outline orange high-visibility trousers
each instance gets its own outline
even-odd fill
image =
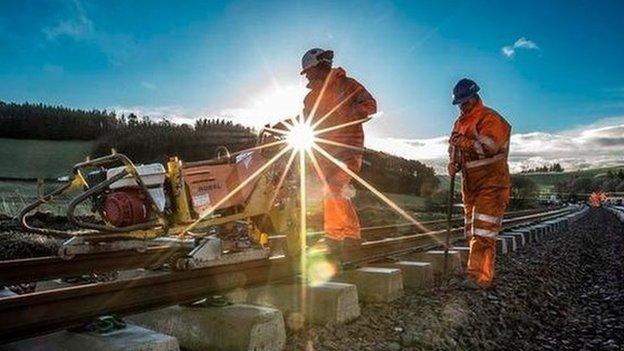
[[[347,238],[360,239],[361,235],[361,229],[358,215],[347,191],[351,178],[348,174],[341,170],[334,165],[323,167],[327,172],[326,177],[327,185],[325,189],[324,200],[324,229],[326,237],[334,240],[341,241]],[[343,161],[347,167],[357,173],[361,166],[361,156],[353,156]]]
[[[463,191],[463,197],[465,216],[465,232],[469,242],[470,251],[467,266],[467,276],[482,286],[489,286],[493,280],[494,274],[494,267],[496,254],[498,233],[502,228],[502,219],[509,200],[510,189],[506,187],[486,187],[477,191]]]

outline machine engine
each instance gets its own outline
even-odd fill
[[[110,185],[110,190],[102,195],[100,202],[100,212],[104,220],[116,227],[123,227],[148,222],[153,216],[151,201],[141,189],[135,180],[128,176]],[[148,189],[149,194],[154,200],[160,211],[164,210],[166,203],[166,198],[164,189],[165,175],[165,169],[161,164],[157,163],[137,166],[137,170],[141,179]],[[110,179],[121,172],[125,168],[121,167],[106,169],[106,179]]]
[[[119,227],[127,226],[147,222],[151,216],[151,208],[149,202],[144,193],[139,189],[127,187],[115,190],[106,195],[102,207],[102,214],[105,220],[114,226]]]

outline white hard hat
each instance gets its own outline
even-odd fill
[[[333,58],[333,51],[329,50],[325,50],[318,48],[314,48],[309,50],[303,55],[302,60],[302,70],[300,74],[304,74],[308,69],[318,65],[323,62],[329,63],[331,66]]]

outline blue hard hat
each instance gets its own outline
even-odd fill
[[[452,104],[456,105],[464,103],[472,97],[476,95],[480,88],[473,80],[465,78],[459,80],[453,89],[453,99]]]

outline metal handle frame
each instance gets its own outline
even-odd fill
[[[73,168],[74,179],[71,181],[23,208],[18,215],[21,226],[24,230],[41,234],[64,237],[85,236],[99,232],[121,233],[130,231],[151,229],[160,226],[167,230],[168,224],[164,211],[160,210],[155,200],[149,192],[147,187],[141,178],[136,167],[128,157],[122,154],[116,153],[106,156],[78,163]],[[75,213],[77,205],[94,195],[105,190],[109,186],[127,175],[131,176],[150,201],[151,208],[157,215],[157,219],[144,223],[121,227],[85,222],[78,219]],[[66,214],[70,222],[78,227],[94,230],[91,232],[78,233],[64,230],[58,230],[35,227],[29,224],[27,220],[29,213],[43,204],[52,201],[55,197],[80,186],[84,186],[88,188],[85,192],[73,199],[68,206]],[[123,164],[126,168],[118,174],[92,187],[89,187],[82,173],[83,168],[108,165],[115,162]]]
[[[256,145],[257,146],[263,145],[265,143],[264,141],[265,135],[267,135],[275,137],[283,137],[283,134],[272,131],[271,128],[264,128],[264,127],[259,130]]]

